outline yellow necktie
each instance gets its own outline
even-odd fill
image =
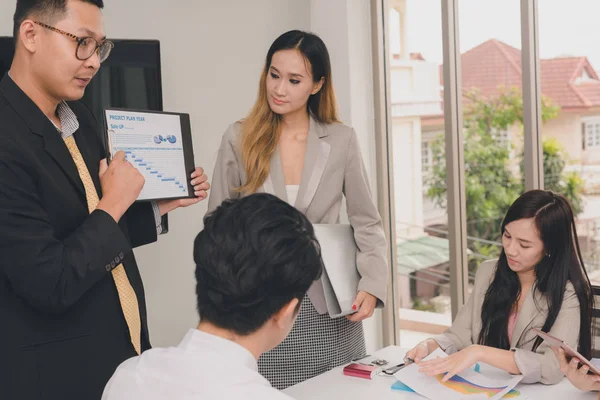
[[[131,341],[137,353],[140,354],[141,350],[141,323],[137,298],[135,293],[130,283],[123,265],[120,264],[112,270],[112,274],[118,293],[123,313],[130,332]],[[64,140],[71,155],[75,163],[80,177],[85,189],[88,208],[90,213],[95,210],[99,202],[99,198],[92,179],[86,165],[74,139],[73,134]]]

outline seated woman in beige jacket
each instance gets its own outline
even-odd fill
[[[501,227],[503,247],[499,259],[482,263],[477,270],[473,291],[468,301],[461,309],[451,327],[444,333],[422,342],[408,352],[407,356],[420,365],[420,371],[428,375],[446,374],[444,381],[480,361],[514,374],[523,374],[523,383],[557,384],[564,376],[551,347],[533,332],[532,328],[540,329],[562,339],[588,358],[591,352],[591,313],[593,302],[590,283],[582,261],[571,206],[563,196],[548,191],[534,190],[521,195],[509,208]],[[450,356],[428,361],[421,360],[438,347]]]

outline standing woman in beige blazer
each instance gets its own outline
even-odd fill
[[[353,228],[357,248],[357,266],[361,277],[354,305],[357,312],[347,317],[332,319],[328,315],[320,280],[312,285],[302,304],[298,318],[290,335],[280,346],[262,356],[259,362],[259,370],[275,387],[282,389],[327,371],[365,354],[364,334],[361,321],[371,316],[376,306],[382,306],[386,297],[388,277],[386,254],[387,245],[380,217],[372,198],[355,131],[339,122],[327,48],[320,38],[313,34],[295,30],[282,34],[270,47],[261,76],[256,103],[246,118],[231,125],[223,135],[214,171],[208,211],[214,210],[223,200],[260,192],[271,193],[288,202],[305,214],[312,223],[329,224],[339,223],[340,207],[345,196],[349,221]]]
[[[499,259],[482,263],[477,270],[473,291],[466,304],[462,307],[452,325],[445,333],[424,341],[408,352],[406,356],[421,364],[421,371],[429,375],[446,373],[445,380],[478,362],[484,362],[513,374],[523,374],[523,383],[557,384],[563,377],[559,363],[551,347],[534,333],[531,328],[537,328],[563,340],[587,358],[591,355],[591,316],[593,305],[591,287],[580,252],[572,209],[566,198],[550,191],[532,190],[519,197],[510,207],[502,224],[502,249]],[[450,357],[424,362],[420,360],[439,347]]]

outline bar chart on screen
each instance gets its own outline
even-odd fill
[[[188,192],[185,171],[183,164],[177,165],[182,158],[180,154],[183,150],[182,148],[158,149],[134,147],[120,149],[125,152],[127,160],[140,171],[145,178],[145,184],[140,195],[141,198],[159,198],[174,197],[174,195],[185,196]]]

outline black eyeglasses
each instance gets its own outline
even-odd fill
[[[64,35],[76,40],[78,44],[76,50],[76,58],[82,61],[86,60],[93,56],[94,52],[98,54],[100,63],[105,62],[114,46],[113,42],[106,40],[100,43],[92,37],[80,37],[51,26],[35,21],[34,23],[45,28]]]

